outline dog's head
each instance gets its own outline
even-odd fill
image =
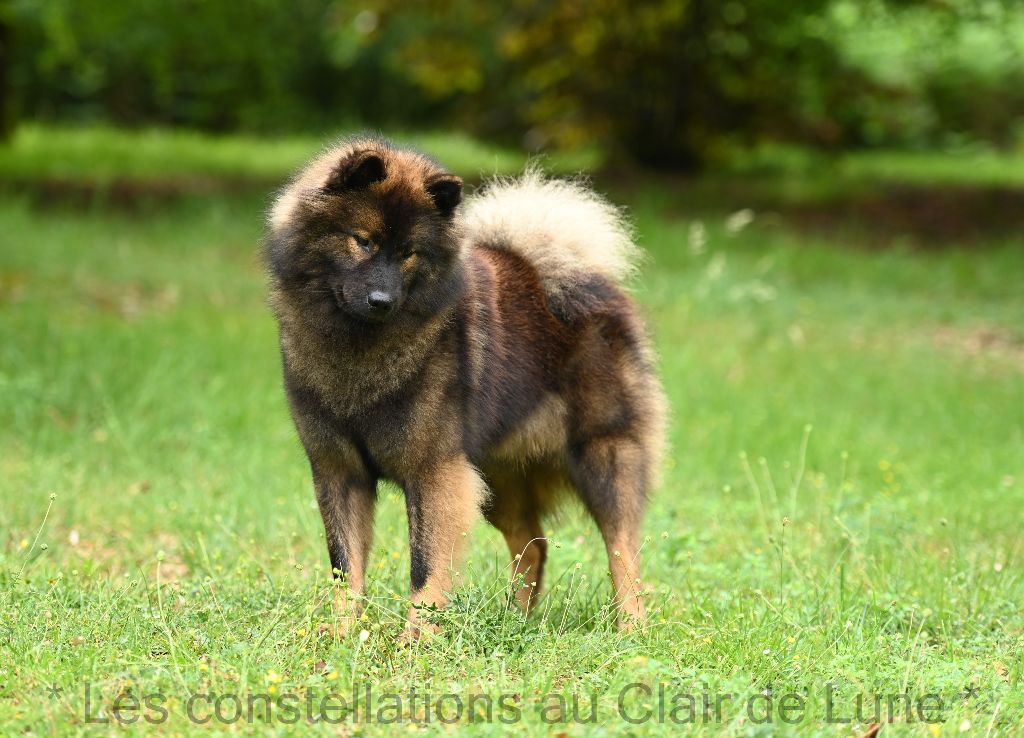
[[[462,181],[422,155],[398,149],[378,140],[359,140],[334,149],[310,164],[281,194],[271,210],[267,258],[276,290],[314,313],[374,326],[398,320],[424,320],[449,303],[456,284],[461,245],[454,215],[462,194]]]

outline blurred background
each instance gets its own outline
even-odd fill
[[[887,148],[1019,150],[1024,143],[1024,5],[1013,0],[597,0],[442,0],[426,3],[326,0],[195,0],[169,3],[158,0],[5,0],[0,9],[0,101],[3,130],[9,137],[21,121],[69,124],[98,123],[129,127],[161,125],[212,131],[332,133],[346,127],[452,128],[525,151],[595,148],[605,159],[664,170],[693,171],[753,153],[771,143],[828,151]]]

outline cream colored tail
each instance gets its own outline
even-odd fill
[[[494,178],[480,193],[467,201],[462,216],[470,243],[510,250],[535,265],[547,295],[558,297],[587,278],[600,275],[620,284],[634,272],[640,253],[633,241],[631,228],[620,210],[580,181],[547,179],[537,168],[531,168],[518,178]]]

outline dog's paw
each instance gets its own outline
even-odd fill
[[[316,630],[317,634],[322,637],[326,636],[338,639],[347,637],[353,630],[356,622],[355,618],[341,618],[333,622],[323,622],[317,625]]]
[[[416,623],[409,622],[399,635],[397,641],[400,646],[410,646],[421,641],[425,641],[440,633],[441,630],[439,626],[429,623],[422,622]]]
[[[621,634],[626,635],[637,633],[643,630],[645,623],[644,617],[629,613],[620,613],[618,619],[618,629]]]

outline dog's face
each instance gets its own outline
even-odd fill
[[[418,157],[376,147],[345,152],[317,190],[295,197],[286,219],[274,229],[269,248],[270,264],[279,287],[312,312],[373,326],[401,319],[422,320],[434,314],[450,297],[460,248],[453,222],[454,211],[461,199],[461,180]]]

